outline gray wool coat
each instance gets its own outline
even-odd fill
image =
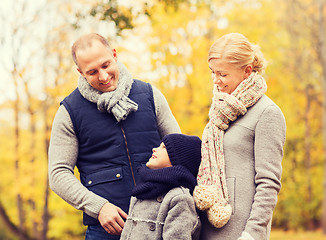
[[[162,239],[167,240],[192,240],[190,239],[198,240],[199,238],[201,223],[196,211],[193,198],[190,194],[189,189],[182,187],[172,188],[166,195],[150,200],[141,200],[134,197],[131,198],[129,213],[122,232],[120,240],[158,240]]]
[[[281,178],[282,168],[281,164],[283,156],[283,147],[285,140],[286,126],[285,119],[280,109],[271,99],[264,95],[255,105],[249,108],[247,113],[233,122],[225,132],[224,139],[224,144],[225,166],[229,199],[233,212],[229,222],[223,227],[219,229],[214,227],[209,223],[205,213],[202,217],[202,227],[201,240],[213,240],[217,239],[230,240],[266,240],[270,238],[271,224],[273,211],[277,202],[277,196],[281,187]]]

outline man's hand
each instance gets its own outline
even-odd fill
[[[120,235],[122,231],[124,224],[124,219],[126,219],[128,215],[120,208],[108,202],[104,204],[99,213],[98,218],[98,219],[102,226],[109,234],[116,235]]]

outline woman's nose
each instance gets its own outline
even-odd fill
[[[218,76],[214,75],[213,76],[213,83],[215,84],[219,83],[220,80]]]
[[[221,84],[222,82],[220,78],[219,77],[215,77],[213,80],[213,83],[216,84]]]

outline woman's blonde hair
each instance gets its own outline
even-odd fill
[[[251,64],[254,72],[257,72],[262,75],[266,67],[266,61],[258,45],[251,44],[245,36],[239,33],[230,33],[223,36],[216,41],[211,47],[208,53],[208,61],[213,58],[223,59],[229,63],[239,67],[240,68],[245,66]]]

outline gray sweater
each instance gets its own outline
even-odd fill
[[[69,113],[63,105],[60,105],[53,122],[49,150],[48,168],[49,176],[49,183],[52,190],[68,203],[77,209],[81,210],[90,216],[97,219],[100,210],[107,200],[93,193],[83,186],[74,174],[74,169],[76,165],[78,153],[78,142]],[[159,90],[153,87],[153,94],[158,127],[160,136],[162,137],[170,133],[180,133],[181,131],[179,126],[171,111],[165,98]]]
[[[247,113],[233,122],[225,132],[224,139],[224,149],[226,177],[230,201],[233,211],[232,215],[228,223],[223,227],[219,229],[213,227],[208,221],[204,213],[202,220],[203,227],[201,239],[206,240],[218,239],[229,240],[234,240],[238,239],[245,240],[265,240],[269,239],[271,228],[271,223],[273,211],[277,202],[277,196],[281,186],[281,182],[283,147],[285,141],[286,125],[284,117],[278,106],[270,99],[264,95],[255,105],[248,109]]]
[[[198,240],[199,238],[201,224],[197,214],[194,201],[188,189],[183,187],[178,187],[170,190],[166,195],[157,197],[157,199],[149,200],[140,200],[135,197],[131,198],[130,208],[128,217],[121,235],[121,240],[144,240],[148,239],[155,240],[159,240],[163,239],[170,240]]]

